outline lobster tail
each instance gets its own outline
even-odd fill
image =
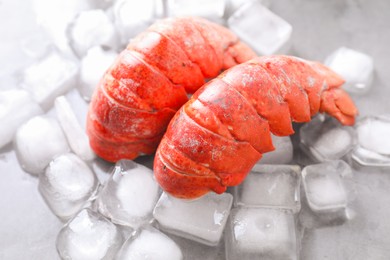
[[[262,154],[274,150],[270,134],[285,136],[293,133],[292,122],[308,122],[317,112],[326,112],[335,117],[343,124],[351,125],[358,111],[346,93],[339,88],[343,81],[340,77],[323,65],[289,56],[271,56],[256,58],[227,70],[217,78],[209,82],[195,93],[190,100],[176,113],[158,148],[154,167],[156,179],[165,191],[180,198],[196,198],[210,191],[221,193],[228,187],[240,184],[257,161],[261,158]]]
[[[248,47],[239,41],[237,37],[224,27],[212,23],[200,18],[171,18],[159,21],[153,25],[145,32],[136,37],[118,57],[114,63],[107,71],[100,82],[92,98],[87,121],[87,131],[91,146],[96,153],[104,159],[115,162],[121,159],[133,159],[142,154],[150,154],[154,152],[170,120],[178,109],[188,100],[187,93],[193,93],[204,84],[206,79],[215,77],[223,70],[254,57],[255,53]]]

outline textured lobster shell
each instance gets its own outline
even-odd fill
[[[270,134],[285,136],[293,134],[292,121],[307,122],[318,112],[325,112],[336,118],[345,125],[353,125],[357,110],[351,99],[340,87],[344,82],[342,78],[320,63],[312,62],[289,56],[271,56],[256,58],[227,70],[217,78],[209,82],[195,93],[192,97],[174,116],[157,150],[154,165],[155,177],[164,190],[174,196],[182,198],[196,198],[210,191],[221,193],[228,187],[240,184],[257,161],[261,158],[262,154],[274,150]]]
[[[95,91],[91,101],[87,122],[87,132],[90,140],[90,144],[96,154],[105,159],[114,162],[120,159],[133,159],[142,154],[150,154],[154,152],[165,131],[170,120],[178,109],[188,100],[187,94],[194,92],[205,83],[206,79],[216,77],[222,70],[226,69],[255,57],[255,53],[226,28],[200,18],[170,18],[158,21],[145,32],[134,38],[104,75]]]

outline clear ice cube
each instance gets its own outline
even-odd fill
[[[94,91],[100,80],[103,76],[105,72],[114,61],[117,56],[117,53],[113,51],[107,51],[103,50],[99,45],[88,50],[87,54],[83,58],[81,61],[80,72],[80,84],[78,87],[81,93],[86,100],[90,100]]]
[[[39,175],[39,189],[46,202],[56,216],[64,220],[66,220],[72,217],[85,205],[87,201],[96,190],[98,182],[96,176],[85,162],[81,158],[76,155],[71,153],[67,153],[56,157],[50,163],[43,174]]]
[[[300,128],[300,144],[303,151],[309,156],[317,162],[321,162],[340,159],[348,155],[355,145],[356,143],[356,134],[353,128],[347,126],[343,126],[333,118],[323,116],[319,115],[311,121]]]
[[[225,0],[217,0],[213,1],[205,0],[167,0],[167,11],[169,16],[198,16],[206,18],[213,21],[222,23],[222,19],[224,14],[225,8]]]
[[[260,55],[269,55],[282,52],[288,48],[289,43],[292,32],[292,26],[287,22],[272,12],[257,1],[251,1],[241,6],[228,20],[228,27],[243,41],[251,47]]]
[[[40,107],[31,97],[27,91],[18,89],[19,90],[13,89],[13,90],[0,91],[0,120],[1,124],[0,129],[0,148],[12,141],[17,128],[29,119],[33,117],[43,113],[42,109]]]
[[[114,259],[114,257],[122,243],[122,237],[118,228],[108,220],[99,214],[88,209],[83,209],[61,229],[57,237],[56,244],[58,252],[62,259],[83,260],[87,260],[106,259],[104,260]]]
[[[78,155],[81,159],[86,161],[90,161],[94,159],[95,155],[91,148],[89,144],[89,140],[84,128],[80,124],[70,104],[67,100],[65,96],[61,96],[55,99],[55,106],[57,118],[68,141],[69,145],[74,153]]]
[[[240,207],[232,210],[227,227],[225,239],[226,259],[231,260],[241,259],[242,260],[261,259],[278,260],[297,259],[297,235],[294,218],[292,214],[283,210],[262,208],[241,208]]]
[[[15,135],[14,141],[14,145],[18,158],[19,162],[25,171],[35,175],[42,173],[49,163],[56,155],[60,155],[67,152],[70,150],[65,136],[60,126],[57,121],[46,116],[35,116],[19,127]]]
[[[368,116],[359,120],[355,127],[357,135],[357,148],[356,146],[352,153],[352,158],[361,165],[366,166],[390,166],[390,141],[388,137],[390,130],[390,115],[383,115],[381,116]]]
[[[41,106],[44,110],[48,110],[53,104],[55,98],[60,95],[64,94],[76,85],[76,82],[78,70],[78,64],[73,60],[65,57],[56,52],[54,52],[43,59],[24,70],[22,84],[23,88],[30,92],[32,96]]]
[[[107,49],[117,49],[118,45],[118,37],[116,29],[113,23],[108,16],[103,10],[95,9],[81,12],[77,15],[69,26],[68,34],[70,45],[74,51],[79,57],[83,57],[91,47],[98,46],[103,47]]]
[[[108,218],[114,223],[131,227],[135,229],[146,223],[152,219],[152,211],[158,199],[160,192],[159,186],[154,179],[152,170],[144,166],[129,160],[120,160],[116,165],[112,175],[102,188],[98,195],[97,202],[99,212]]]
[[[300,174],[300,167],[291,165],[255,165],[250,174],[246,178],[243,183],[238,186],[234,187],[234,199],[235,205],[250,207],[262,207],[277,208],[289,210],[295,213],[299,212],[300,208],[300,183],[301,179]]]
[[[276,150],[263,154],[262,158],[256,163],[258,164],[287,164],[291,162],[293,158],[293,147],[291,139],[289,136],[280,137],[280,136],[271,135],[272,139],[272,142]]]
[[[221,238],[232,204],[233,198],[231,194],[225,193],[219,195],[214,193],[210,193],[196,200],[186,200],[175,198],[163,193],[160,198],[153,212],[153,216],[158,222],[162,229],[170,233],[202,243],[207,245],[214,246],[218,244]]]
[[[335,51],[328,57],[326,59],[324,63],[328,66],[333,70],[342,76],[346,81],[343,87],[347,92],[361,94],[367,92],[370,88],[372,84],[374,68],[374,63],[372,58],[366,54],[356,50],[345,47],[341,47]]]
[[[136,259],[144,259],[163,260],[167,259],[172,260],[179,260],[183,259],[183,256],[181,250],[177,244],[173,240],[163,233],[153,228],[149,227],[138,231],[135,235],[126,240],[115,259],[119,260]]]

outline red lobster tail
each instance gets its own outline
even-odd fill
[[[154,168],[156,178],[164,190],[177,197],[192,199],[211,191],[219,193],[227,188],[241,183],[255,163],[260,159],[262,154],[273,150],[271,134],[286,136],[293,133],[292,121],[307,122],[318,112],[327,112],[345,124],[352,124],[357,111],[352,101],[345,92],[339,88],[343,81],[340,77],[321,64],[307,61],[289,56],[258,57],[229,69],[197,91],[193,96],[176,114],[169,126],[158,148]]]
[[[188,100],[187,93],[193,93],[204,84],[205,80],[217,76],[222,70],[243,62],[255,57],[255,53],[227,29],[203,19],[185,17],[183,18],[169,18],[158,22],[153,25],[145,32],[136,37],[119,56],[103,77],[92,98],[88,118],[87,132],[92,149],[102,158],[114,162],[121,159],[133,159],[142,154],[150,154],[154,152],[170,120],[176,111]]]

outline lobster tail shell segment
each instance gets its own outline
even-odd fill
[[[336,118],[342,123],[348,125],[353,124],[357,110],[351,99],[340,87],[343,81],[340,77],[322,64],[304,60],[290,56],[270,56],[266,57],[258,57],[227,70],[218,77],[202,86],[176,114],[170,123],[157,151],[154,168],[156,179],[165,191],[177,197],[191,199],[201,196],[209,191],[221,193],[228,187],[240,184],[263,153],[274,150],[270,134],[285,136],[293,133],[292,122],[308,122],[317,112],[325,112]]]
[[[255,57],[255,53],[238,39],[235,35],[225,28],[201,18],[181,17],[183,18],[170,18],[158,21],[146,31],[134,38],[107,71],[97,87],[91,101],[87,122],[87,133],[89,137],[91,146],[98,156],[110,161],[115,162],[121,159],[133,159],[140,155],[154,153],[170,120],[178,109],[188,100],[187,94],[194,92],[202,86],[207,79],[216,77],[223,70]]]

